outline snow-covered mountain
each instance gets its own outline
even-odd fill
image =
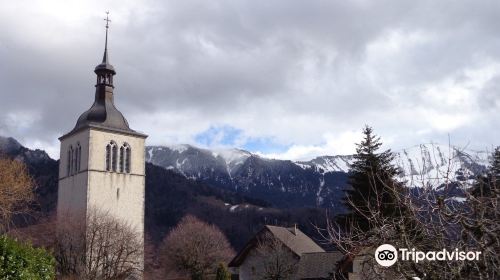
[[[322,156],[308,161],[293,162],[288,160],[277,160],[265,158],[240,149],[229,149],[209,150],[187,145],[177,145],[173,146],[154,146],[146,147],[146,161],[180,173],[189,178],[197,180],[226,189],[235,190],[254,197],[266,200],[279,207],[316,206],[328,207],[341,210],[340,200],[343,195],[343,190],[347,184],[347,173],[353,160],[353,155]],[[446,178],[452,181],[465,181],[471,179],[486,168],[488,161],[488,152],[466,150],[457,148],[434,144],[422,144],[395,152],[395,164],[401,168],[402,172],[401,179],[414,186],[421,186],[425,184],[430,184],[436,187],[445,182]]]
[[[335,208],[344,187],[346,175],[344,172],[330,172],[326,176],[311,168],[303,168],[300,164],[287,160],[277,160],[265,158],[240,149],[229,149],[209,150],[187,145],[176,145],[174,146],[160,146],[146,147],[146,161],[179,172],[187,177],[226,189],[233,190],[257,198],[265,200],[279,207],[298,207],[323,205]]]
[[[146,161],[150,162],[168,169],[173,169],[189,177],[197,178],[201,177],[205,173],[216,173],[220,172],[230,177],[250,156],[256,156],[244,150],[236,149],[231,149],[209,150],[195,147],[187,144],[182,145],[146,147]]]
[[[337,155],[335,156],[321,156],[316,158],[309,161],[298,161],[294,163],[299,166],[306,169],[308,168],[312,168],[316,169],[319,173],[336,172],[348,172],[351,163],[354,159],[352,155]]]
[[[397,151],[393,151],[395,156],[394,164],[399,167],[402,172],[400,177],[409,183],[409,185],[418,186],[425,184],[429,184],[436,187],[444,183],[447,179],[453,181],[465,181],[484,171],[490,160],[491,152],[483,151],[477,151],[450,146],[429,143],[418,145],[405,149]],[[306,162],[297,162],[298,165],[304,168],[313,168],[320,171],[327,172],[337,171],[348,172],[350,164],[354,159],[353,156],[322,156]]]
[[[481,151],[477,151],[451,146],[434,144],[433,143],[419,145],[396,152],[395,164],[401,168],[403,172],[402,175],[403,179],[407,181],[409,185],[418,186],[430,185],[434,187],[438,187],[447,181],[456,182],[464,182],[472,179],[485,170],[489,163],[491,152]]]

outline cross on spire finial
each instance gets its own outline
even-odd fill
[[[105,50],[103,58],[103,63],[107,63],[108,58],[107,55],[107,48],[108,36],[109,22],[111,22],[111,20],[109,18],[109,11],[106,11],[106,18],[104,19],[106,22],[106,28],[105,45]]]
[[[108,30],[109,26],[109,22],[111,22],[111,20],[109,20],[109,11],[106,11],[106,15],[107,14],[105,19],[104,19],[106,22],[106,27]]]
[[[109,18],[109,11],[106,11],[106,18],[104,19],[106,22],[106,33],[105,46],[105,50],[107,50],[107,42],[108,36],[109,22],[111,22],[111,20]]]

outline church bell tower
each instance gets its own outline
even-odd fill
[[[59,181],[57,215],[60,220],[72,216],[86,217],[91,209],[97,209],[131,226],[137,235],[143,246],[144,234],[145,169],[145,163],[144,152],[146,135],[131,129],[126,119],[114,105],[114,78],[116,71],[109,61],[108,52],[108,25],[109,21],[106,17],[106,35],[104,53],[101,63],[95,67],[96,80],[94,104],[88,110],[81,114],[72,130],[59,138],[61,143],[60,148]]]

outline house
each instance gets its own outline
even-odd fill
[[[290,279],[328,279],[336,269],[336,264],[343,257],[339,251],[327,252],[323,249],[310,238],[296,227],[289,228],[267,225],[254,236],[234,258],[229,264],[229,266],[235,278],[242,280],[250,280],[263,278],[263,274],[270,270],[274,270],[273,273],[279,273]]]

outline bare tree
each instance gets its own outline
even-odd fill
[[[277,238],[270,233],[266,233],[257,240],[256,254],[253,259],[253,266],[255,269],[255,273],[258,279],[269,280],[283,280],[292,279],[297,272],[299,259],[293,254],[291,250],[284,245],[282,241]]]
[[[166,270],[177,270],[189,274],[192,279],[205,279],[207,274],[214,274],[218,262],[227,262],[235,253],[224,234],[216,226],[207,224],[192,216],[189,215],[184,217],[176,227],[165,237],[160,254]]]
[[[33,191],[35,183],[31,176],[28,173],[26,165],[21,161],[0,157],[0,233],[6,232],[9,228],[13,216],[17,214],[27,213],[29,204],[34,200],[34,195]]]
[[[143,264],[143,249],[134,229],[127,224],[117,220],[110,215],[92,208],[87,215],[86,220],[76,219],[66,219],[58,221],[58,226],[54,246],[54,250],[59,267],[60,273],[68,277],[76,276],[80,279],[96,279],[100,280],[115,279],[127,279],[134,278],[143,272],[139,270]]]
[[[356,206],[352,204],[353,209],[364,216],[369,223],[368,230],[360,228],[355,222],[346,228],[332,222],[327,226],[325,237],[345,253],[354,257],[361,267],[360,271],[362,279],[411,279],[416,276],[422,279],[496,279],[500,277],[500,189],[495,180],[480,180],[475,184],[469,180],[458,182],[451,180],[451,166],[443,173],[439,181],[444,182],[441,188],[445,192],[439,192],[427,183],[421,188],[401,193],[399,187],[388,185],[383,189],[395,198],[395,212],[388,217],[367,202],[368,211],[357,210]],[[481,252],[478,260],[422,261],[418,263],[411,261],[397,261],[392,267],[384,268],[375,262],[373,251],[381,244],[391,244],[397,248],[414,248],[423,252],[449,250]],[[465,197],[464,201],[457,202],[455,196],[447,195],[446,189],[457,188],[462,191]],[[383,193],[373,190],[370,200],[381,200]],[[477,187],[489,190],[486,195],[482,191],[478,196]],[[342,279],[342,274],[336,276]]]

